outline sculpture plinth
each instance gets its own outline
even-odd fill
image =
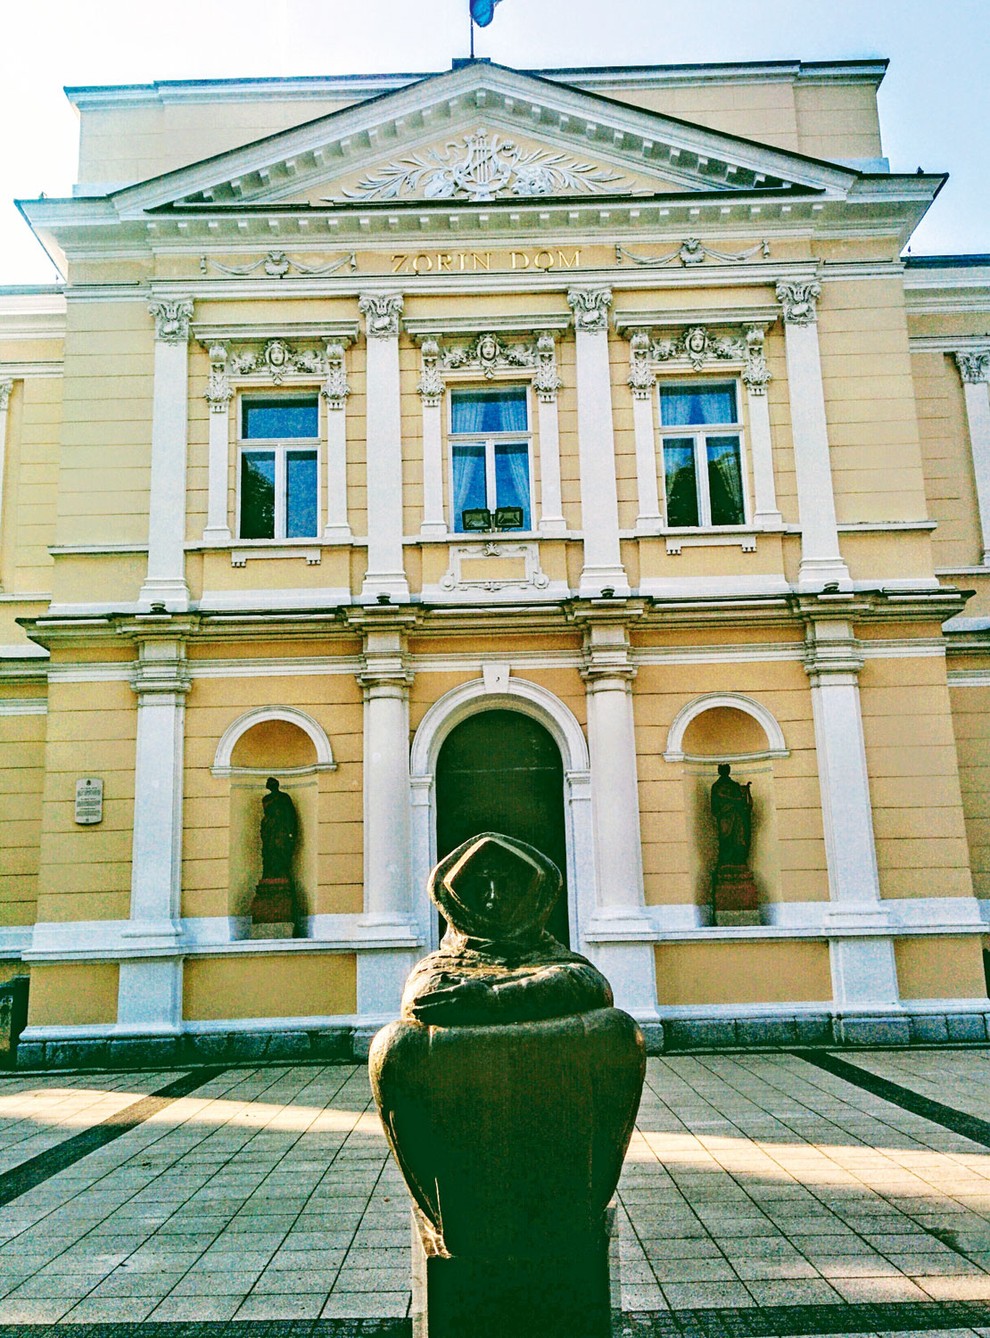
[[[430,893],[450,925],[439,950],[420,963],[407,982],[400,1019],[379,1033],[370,1049],[370,1074],[385,1131],[413,1198],[419,1248],[416,1335],[483,1338],[602,1338],[611,1332],[609,1210],[646,1074],[643,1040],[634,1019],[613,1007],[610,985],[590,962],[562,946],[542,929],[562,884],[555,866],[531,846],[494,834],[484,834],[459,846],[431,874]]]
[[[291,937],[295,929],[295,913],[292,880],[285,876],[261,878],[256,886],[250,909],[252,924],[252,937]]]

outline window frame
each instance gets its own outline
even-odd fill
[[[325,419],[320,388],[295,386],[290,388],[250,386],[238,390],[235,402],[236,449],[235,454],[235,513],[234,542],[239,544],[312,543],[321,537],[323,520],[323,476],[325,456]],[[242,534],[242,500],[243,456],[253,452],[274,453],[275,472],[274,533],[269,537],[246,538]],[[245,406],[252,401],[314,401],[317,409],[317,436],[312,438],[300,437],[265,438],[243,436]],[[313,534],[287,537],[287,456],[291,453],[315,452],[316,458],[315,518]]]
[[[474,536],[484,538],[493,535],[521,537],[535,534],[534,420],[532,382],[514,377],[494,377],[480,383],[473,380],[448,384],[446,420],[445,424],[447,451],[447,479],[451,534],[461,538]],[[483,445],[485,449],[486,508],[494,515],[497,505],[495,466],[495,444],[500,443],[526,444],[529,523],[527,528],[483,531],[465,530],[459,525],[460,517],[453,511],[456,492],[454,474],[454,451],[456,446]],[[497,391],[500,390],[525,390],[527,425],[526,430],[493,434],[486,437],[480,433],[457,433],[453,432],[454,396],[462,392]]]
[[[744,399],[739,375],[730,372],[722,377],[678,376],[657,378],[656,400],[659,446],[659,479],[661,484],[663,528],[675,534],[706,532],[734,532],[752,527],[745,420],[743,416]],[[728,435],[739,437],[739,463],[742,494],[742,519],[732,523],[712,523],[708,463],[708,439]],[[700,392],[719,385],[732,385],[737,413],[736,421],[729,423],[705,424],[663,425],[662,393],[664,389],[682,389]],[[672,525],[669,519],[665,446],[668,440],[692,438],[698,520],[696,525]]]

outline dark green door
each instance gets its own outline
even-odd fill
[[[562,942],[569,945],[566,879],[566,850],[563,791],[563,768],[559,748],[547,730],[528,716],[511,710],[494,710],[472,715],[453,729],[440,750],[436,778],[437,854],[438,860],[469,837],[484,831],[495,831],[532,844],[556,863],[565,881],[565,887],[546,927]]]

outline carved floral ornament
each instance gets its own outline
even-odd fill
[[[342,191],[346,198],[358,200],[390,200],[419,191],[428,199],[466,198],[472,202],[488,202],[505,193],[519,197],[536,197],[559,194],[631,192],[635,183],[618,173],[564,154],[545,150],[525,151],[515,143],[480,126],[475,132],[437,149],[415,152],[386,164],[361,179],[353,189]]]
[[[261,344],[232,348],[229,341],[215,340],[206,345],[210,363],[209,379],[205,397],[212,412],[224,413],[234,392],[230,382],[230,375],[240,378],[267,379],[280,386],[288,375],[319,377],[323,382],[321,393],[330,408],[342,408],[349,393],[345,363],[345,343],[338,340],[330,341],[322,348],[296,349],[281,338],[273,338]]]
[[[576,288],[568,291],[567,300],[574,313],[575,328],[580,331],[596,333],[608,331],[608,310],[612,303],[612,292],[606,288],[594,288],[580,289]]]
[[[822,292],[821,285],[815,281],[781,281],[776,284],[775,293],[777,301],[781,304],[785,324],[798,325],[807,325],[817,323],[817,304]]]
[[[193,311],[193,300],[189,298],[170,300],[157,300],[150,303],[148,309],[155,320],[157,339],[165,343],[174,345],[187,342],[189,337],[189,329]]]
[[[439,404],[446,387],[443,373],[447,371],[463,371],[476,372],[491,380],[498,372],[516,369],[525,369],[532,372],[532,384],[542,402],[553,402],[562,383],[557,370],[555,340],[553,334],[544,331],[534,342],[510,342],[493,332],[481,332],[468,341],[455,344],[443,344],[435,337],[427,337],[421,343],[422,375],[417,389],[425,405],[435,406]]]
[[[9,379],[0,380],[0,412],[4,412],[8,409],[9,401],[13,387],[13,381]]]
[[[649,398],[656,383],[655,364],[684,363],[697,373],[713,362],[728,361],[743,364],[742,379],[752,394],[764,395],[771,376],[764,355],[765,326],[754,324],[747,327],[741,336],[717,334],[700,325],[690,326],[673,336],[654,337],[645,329],[636,329],[630,335],[630,372],[627,379],[635,398]]]
[[[352,271],[358,267],[355,252],[348,252],[341,257],[323,266],[313,267],[304,265],[290,257],[283,250],[273,249],[254,262],[243,266],[229,267],[205,255],[200,258],[200,271],[205,274],[212,269],[226,276],[244,277],[261,270],[265,277],[282,279],[294,271],[302,276],[328,276],[347,266]]]
[[[365,317],[367,338],[397,338],[399,331],[399,320],[404,304],[402,295],[398,293],[389,294],[364,294],[359,299],[359,310]]]
[[[977,384],[990,382],[990,347],[963,351],[957,351],[954,355],[962,380],[966,384]]]

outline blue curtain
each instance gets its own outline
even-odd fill
[[[526,443],[500,444],[495,446],[496,506],[520,506],[523,511],[523,529],[530,529],[529,468],[529,451]]]
[[[713,385],[660,387],[661,421],[664,427],[717,424],[728,424],[736,422],[735,390],[733,383]]]
[[[453,476],[453,526],[455,530],[462,530],[462,513],[465,509],[482,508],[487,505],[486,492],[485,447],[480,445],[454,445],[452,452]]]
[[[526,389],[521,386],[503,389],[454,391],[451,397],[451,431],[455,434],[486,435],[507,432],[525,432],[528,428]]]

